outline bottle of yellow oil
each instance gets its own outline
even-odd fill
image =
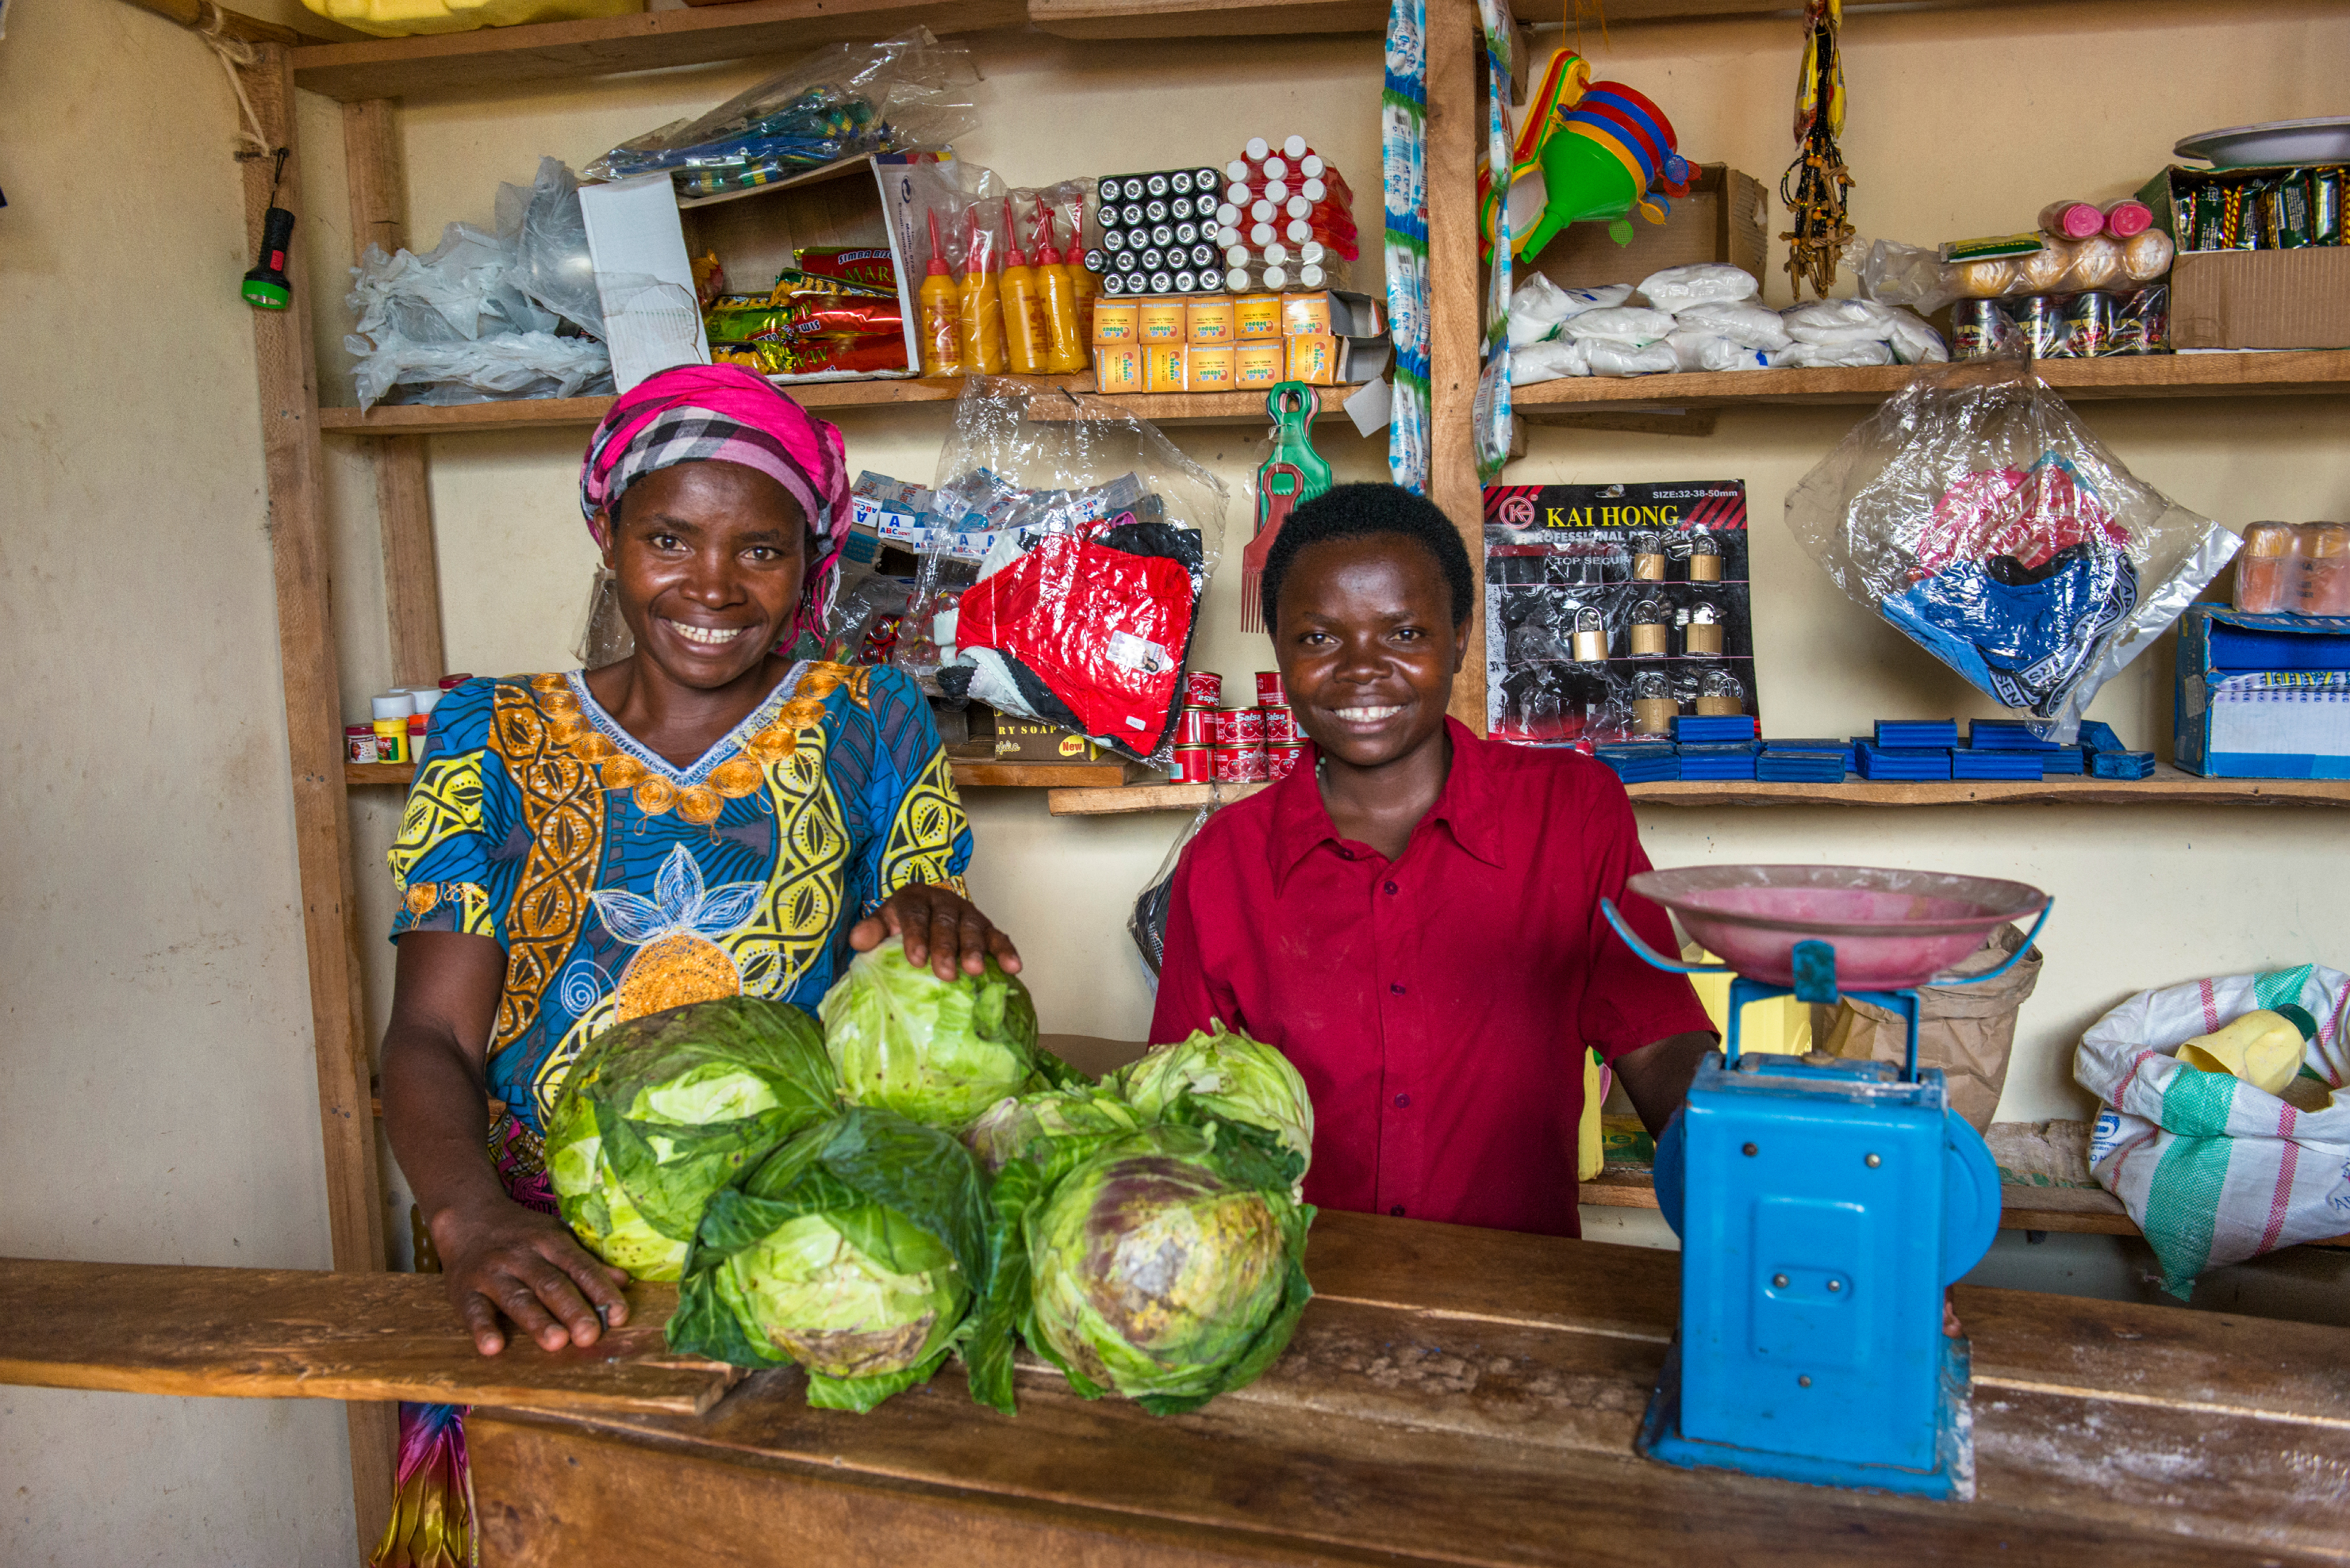
[[[1079,321],[1075,288],[1058,247],[1053,211],[1047,206],[1042,212],[1042,244],[1035,270],[1046,327],[1045,369],[1052,374],[1070,374],[1086,369],[1087,344]]]
[[[1001,375],[1006,366],[998,282],[993,269],[992,235],[983,227],[976,206],[970,210],[960,294],[960,325],[967,371],[987,375]]]
[[[1047,346],[1046,324],[1036,275],[1017,243],[1013,207],[1008,196],[1004,202],[1007,256],[1000,285],[1000,307],[1003,327],[1006,361],[1011,373],[1022,375],[1045,374]]]
[[[961,327],[961,296],[945,258],[935,211],[928,214],[931,255],[924,280],[918,292],[920,371],[927,376],[961,375],[964,369]]]

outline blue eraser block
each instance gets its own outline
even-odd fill
[[[2139,780],[2152,776],[2155,767],[2154,753],[2143,752],[2101,751],[2090,754],[2089,764],[2094,776],[2106,779]]]
[[[1941,752],[1889,750],[1871,745],[1861,747],[1857,769],[1864,778],[1875,780],[1946,780],[1951,778],[1951,753],[1946,750]]]
[[[2043,777],[2078,776],[2084,774],[2086,753],[2080,747],[2066,747],[2038,753]]]
[[[1977,719],[1970,722],[1968,742],[1970,748],[2010,751],[2058,749],[2058,743],[2035,735],[2029,725],[2018,721]]]
[[[1770,782],[1842,783],[1847,771],[1841,761],[1836,759],[1816,760],[1802,755],[1788,756],[1766,752],[1756,763],[1755,778]]]
[[[1686,758],[1692,756],[1750,756],[1757,753],[1761,748],[1758,742],[1699,742],[1682,741],[1676,745],[1677,753]]]
[[[2100,753],[2122,753],[2126,752],[2116,732],[2106,722],[2084,721],[2080,726],[2079,743],[2089,750]]]
[[[1677,716],[1671,721],[1673,739],[1682,742],[1707,742],[1752,740],[1757,732],[1754,716],[1742,713]]]
[[[1874,740],[1878,746],[1898,748],[1951,748],[1959,743],[1958,724],[1955,719],[1930,721],[1877,721]]]

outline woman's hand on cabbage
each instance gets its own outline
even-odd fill
[[[943,887],[916,882],[902,888],[850,931],[850,946],[858,952],[869,951],[891,937],[902,937],[907,959],[916,964],[927,963],[941,981],[952,979],[957,969],[973,976],[983,973],[986,956],[993,955],[1005,973],[1019,973],[1022,961],[1010,938],[995,927],[972,903]]]

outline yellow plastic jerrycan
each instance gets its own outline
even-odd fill
[[[1747,1003],[1741,1021],[1741,1050],[1801,1055],[1814,1050],[1810,1007],[1790,995]],[[1727,974],[1690,975],[1692,985],[1715,1030],[1726,1040],[1731,976]],[[1714,964],[1722,961],[1696,943],[1685,944],[1681,957],[1686,963]]]
[[[454,32],[535,22],[595,18],[644,11],[646,0],[302,0],[306,6],[316,14],[361,32],[386,37]]]
[[[2306,1043],[2316,1034],[2316,1023],[2311,1013],[2297,1005],[2285,1004],[2274,1009],[2257,1010],[2245,1013],[2216,1032],[2186,1042],[2178,1049],[2178,1061],[2202,1071],[2229,1074],[2272,1096],[2280,1096],[2302,1067]]]

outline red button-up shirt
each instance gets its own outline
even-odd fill
[[[1625,788],[1606,766],[1584,756],[1491,743],[1448,719],[1454,754],[1445,787],[1397,861],[1338,835],[1321,799],[1310,746],[1289,778],[1213,815],[1185,851],[1175,875],[1151,1041],[1178,1041],[1215,1017],[1281,1049],[1305,1077],[1317,1121],[1306,1199],[1326,1207],[1555,1235],[1579,1235],[1575,1168],[1585,1046],[1607,1059],[1711,1023],[1686,979],[1648,967],[1607,927],[1597,900],[1609,895],[1651,947],[1674,951],[1669,919],[1659,907],[1624,893],[1626,878],[1648,867]]]

